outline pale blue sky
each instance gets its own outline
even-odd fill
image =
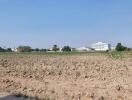
[[[117,42],[121,42],[125,45],[129,45],[127,46],[132,47],[132,0],[0,0],[0,46],[12,47],[20,45],[29,45],[33,47],[34,48],[38,47],[43,48],[51,47],[53,44],[57,44],[61,46],[65,45],[69,45],[73,47],[87,46],[94,42],[98,42],[99,41],[111,43],[114,46]]]

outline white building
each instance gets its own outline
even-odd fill
[[[64,48],[59,48],[59,52],[62,52],[62,49]]]
[[[111,49],[111,45],[107,43],[99,42],[92,44],[91,47],[92,48],[97,51],[106,51]]]
[[[81,51],[79,52],[84,51],[91,51],[92,49],[88,47],[79,47],[81,48],[76,48],[76,51]]]
[[[11,50],[14,52],[18,52],[17,48],[12,48]]]

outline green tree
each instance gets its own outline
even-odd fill
[[[1,46],[0,48],[0,52],[4,52],[5,51]]]
[[[71,47],[69,46],[64,46],[62,49],[62,51],[66,51],[67,52],[71,51]]]
[[[124,51],[128,48],[124,46],[120,43],[118,43],[116,47],[116,51]]]
[[[40,49],[41,52],[46,52],[48,50],[46,49]]]
[[[8,52],[12,52],[12,49],[11,48],[7,48],[6,51]]]
[[[40,51],[39,48],[35,48],[34,51]]]
[[[59,49],[57,45],[53,45],[52,51],[53,50],[54,51],[58,51]]]

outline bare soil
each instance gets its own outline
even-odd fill
[[[21,93],[25,95],[33,97],[37,97],[43,100],[132,100],[132,57],[129,57],[120,59],[116,59],[103,55],[71,55],[65,56],[49,55],[0,55],[0,93],[5,93],[9,94],[16,93]]]

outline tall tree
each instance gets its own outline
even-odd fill
[[[53,50],[54,51],[58,51],[59,49],[57,45],[53,45],[52,51]]]
[[[116,51],[123,51],[127,49],[128,48],[124,46],[120,43],[119,42],[116,46]]]
[[[64,46],[62,49],[62,51],[66,51],[67,52],[71,51],[71,47],[69,46]]]

